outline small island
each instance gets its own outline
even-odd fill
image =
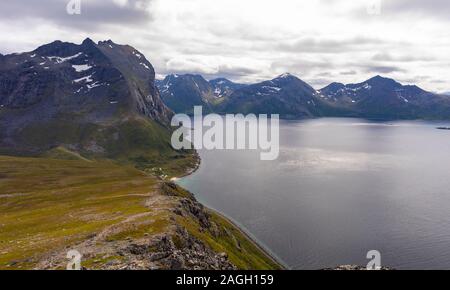
[[[437,127],[438,130],[450,130],[450,127]]]

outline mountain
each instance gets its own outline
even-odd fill
[[[155,84],[155,73],[152,66],[142,53],[127,45],[118,45],[111,41],[95,43],[90,39],[86,39],[80,45],[58,41],[44,45],[31,52],[2,56],[0,68],[0,153],[11,154],[39,155],[61,147],[88,156],[96,156],[134,161],[143,164],[162,160],[162,155],[178,155],[170,146],[170,133],[169,122],[173,113],[163,103]]]
[[[343,115],[373,118],[405,119],[428,118],[448,118],[450,115],[450,99],[442,95],[438,95],[424,90],[414,85],[403,85],[392,79],[377,76],[361,83],[344,85],[340,83],[333,83],[320,90],[321,97],[330,105],[343,109]]]
[[[324,115],[327,106],[321,99],[318,92],[309,85],[300,79],[290,74],[285,73],[272,80],[250,85],[234,91],[220,106],[219,111],[229,113],[242,113],[246,114],[250,113],[261,114],[279,114],[283,118],[304,118]]]
[[[219,78],[209,81],[214,90],[214,93],[217,98],[228,97],[235,91],[242,88],[246,86],[245,84],[241,84],[235,83],[225,78]]]
[[[160,90],[162,99],[167,106],[177,113],[193,113],[193,106],[203,106],[207,112],[212,112],[211,105],[214,101],[215,97],[214,90],[207,80],[205,80],[202,76],[190,74],[180,75],[175,74],[173,75],[169,75],[163,80],[158,82],[157,85]]]
[[[448,119],[450,115],[450,97],[443,94],[435,94],[424,90],[414,85],[403,85],[394,80],[380,76],[376,76],[361,83],[352,84],[332,83],[318,91],[297,77],[287,73],[274,79],[250,85],[237,84],[223,78],[208,81],[199,75],[168,75],[164,80],[157,83],[161,91],[162,98],[166,105],[178,113],[193,113],[193,106],[203,106],[205,112],[232,113],[278,114],[284,119],[296,119],[316,117],[353,117],[391,119]]]
[[[188,74],[179,75],[177,74],[172,74],[167,76],[164,80],[157,81],[156,83],[161,92],[161,96],[165,104],[177,113],[184,113],[193,114],[193,106],[203,106],[205,112],[211,112],[215,111],[216,106],[236,90],[245,86],[246,85],[234,83],[224,78],[221,78],[208,81],[200,75]]]

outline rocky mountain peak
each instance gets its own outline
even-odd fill
[[[72,55],[76,53],[79,49],[78,45],[72,43],[64,42],[58,40],[51,43],[43,45],[39,47],[35,50],[32,52],[36,53],[40,56],[58,56],[62,57]]]
[[[324,88],[325,90],[325,88],[332,89],[340,89],[346,86],[342,83],[334,82],[330,84]]]
[[[376,76],[366,81],[365,83],[367,83],[372,86],[395,87],[401,87],[402,85],[394,80],[390,78],[383,77],[379,75]]]
[[[110,38],[109,40],[104,41],[100,41],[99,40],[98,45],[114,45],[117,43],[114,43]]]
[[[68,118],[67,123],[88,123],[97,124],[114,121],[119,121],[124,118],[148,118],[161,124],[168,126],[172,113],[164,104],[155,85],[155,73],[153,67],[145,58],[143,54],[130,46],[115,44],[111,41],[100,42],[96,44],[90,39],[85,39],[81,45],[66,42],[58,41],[43,45],[31,52],[10,55],[2,57],[2,64],[0,68],[0,107],[0,128],[6,136],[3,140],[10,138],[11,142],[16,142],[15,137],[18,131],[33,125],[48,122],[52,123],[61,118]]]
[[[299,78],[289,73],[284,73],[280,75],[273,79],[272,80],[272,81],[277,82],[287,82],[291,81],[300,80]]]
[[[92,39],[88,38],[87,37],[84,41],[83,39],[82,45],[85,46],[94,46],[96,45],[94,41]]]
[[[287,73],[284,73],[276,77],[275,79],[279,79],[294,78],[298,78],[290,73],[286,72]]]

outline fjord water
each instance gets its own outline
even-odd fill
[[[234,220],[248,233],[292,269],[319,269],[344,264],[367,265],[366,253],[370,250],[380,250],[382,265],[403,269],[450,269],[450,131],[435,129],[441,125],[449,125],[444,122],[438,123],[413,121],[391,122],[376,122],[358,119],[317,119],[304,121],[280,121],[280,157],[274,161],[260,161],[259,152],[246,150],[210,151],[200,150],[202,164],[197,172],[179,181],[181,185],[193,192],[200,201]]]

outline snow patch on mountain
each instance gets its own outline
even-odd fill
[[[47,57],[49,60],[54,61],[58,64],[64,63],[65,62],[69,60],[75,59],[82,55],[84,53],[80,52],[72,56],[67,57],[63,57],[53,56]]]
[[[92,68],[93,67],[87,64],[83,64],[85,65],[72,65],[72,66],[76,71],[77,72],[81,72],[86,71]]]
[[[77,83],[84,82],[88,83],[93,82],[93,78],[92,80],[93,75],[94,74],[87,76],[77,79],[72,82]]]
[[[147,69],[150,70],[150,68],[147,64],[143,63],[141,63],[139,64],[143,66]]]

